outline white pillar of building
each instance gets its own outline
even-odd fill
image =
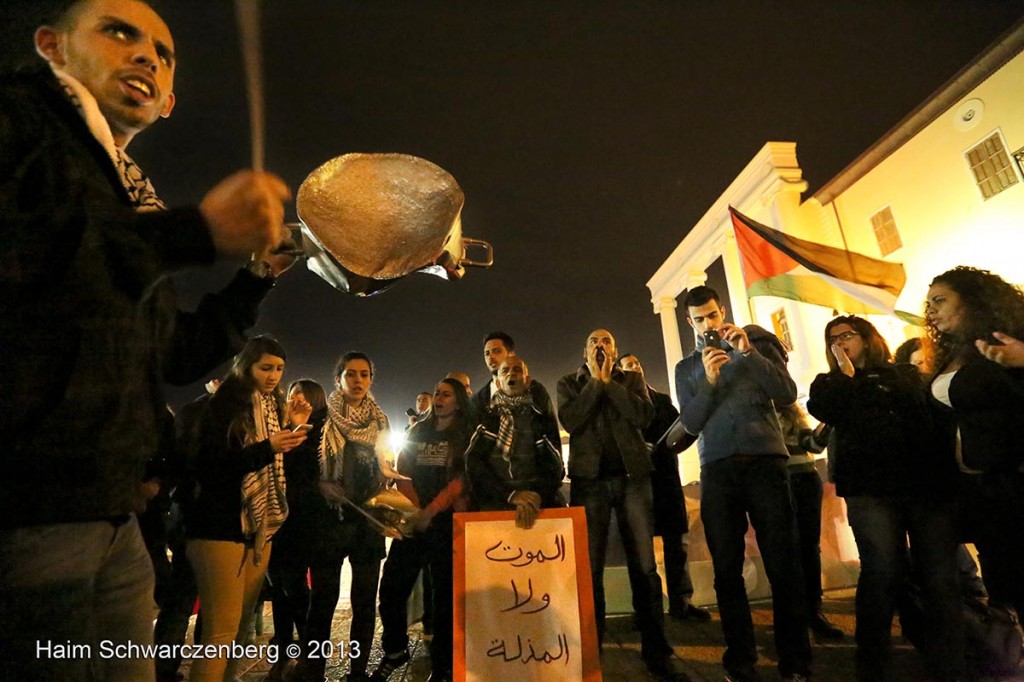
[[[735,236],[733,229],[730,224],[723,235],[721,245],[721,252],[727,285],[729,301],[729,308],[734,324],[741,327],[754,323],[745,284],[742,267]]]
[[[675,403],[675,366],[682,358],[682,351],[678,320],[676,314],[677,302],[675,298],[668,296],[663,296],[654,301],[654,312],[660,317],[666,361],[667,373],[670,395]]]

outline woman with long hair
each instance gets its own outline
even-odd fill
[[[452,557],[453,511],[463,511],[469,508],[464,497],[464,455],[471,433],[469,398],[464,385],[456,379],[447,378],[436,384],[430,416],[411,427],[398,462],[399,472],[412,480],[399,482],[399,487],[421,510],[412,521],[417,530],[415,534],[393,542],[383,572],[380,591],[380,612],[383,628],[382,645],[385,654],[371,680],[386,681],[395,670],[409,661],[406,605],[420,570],[428,565],[433,586],[434,631],[430,646],[432,674],[430,679],[437,682],[451,679],[452,659]]]
[[[316,540],[316,498],[320,497],[318,484],[319,478],[316,449],[317,439],[311,437],[285,459],[289,516],[274,538],[275,550],[271,557],[268,572],[273,611],[274,633],[271,643],[276,644],[281,655],[267,675],[267,682],[278,682],[285,679],[295,660],[286,654],[288,645],[294,641],[293,636],[297,630],[300,641],[303,637],[309,605],[309,589],[307,581],[311,552]],[[325,391],[319,383],[311,379],[305,378],[291,382],[287,394],[289,400],[306,400],[313,410],[308,422],[311,426],[311,433],[318,434],[326,418],[327,406]]]
[[[375,613],[380,562],[385,556],[385,540],[358,509],[379,491],[384,481],[379,455],[388,447],[389,421],[370,392],[375,376],[374,364],[364,352],[352,351],[342,356],[335,368],[335,389],[327,398],[325,419],[312,444],[301,451],[302,466],[313,467],[316,491],[311,500],[310,525],[314,535],[309,558],[311,581],[310,603],[305,626],[302,657],[291,679],[323,682],[327,659],[335,655],[349,660],[348,681],[364,680],[375,628]],[[352,571],[351,593],[352,618],[348,640],[330,647],[332,621],[339,597],[342,564],[347,557]]]
[[[1024,370],[1000,364],[1007,361],[998,344],[1024,338],[1024,292],[991,272],[961,265],[936,277],[931,283],[926,300],[927,333],[934,350],[931,392],[947,420],[949,445],[954,449],[959,470],[957,489],[961,527],[978,550],[984,581],[989,593],[991,607],[1014,608],[1019,616],[1024,614],[1024,583],[1020,580],[1024,558],[1024,431],[1019,424],[1024,411]]]
[[[280,385],[286,358],[283,346],[269,335],[252,338],[234,359],[232,367],[218,390],[209,400],[199,425],[198,450],[194,462],[195,493],[186,515],[187,555],[195,573],[203,616],[203,644],[223,645],[245,640],[269,561],[273,538],[288,514],[283,456],[306,440],[305,432],[282,428],[288,424],[305,424],[311,411],[306,401],[294,400],[286,404]],[[192,666],[189,679],[204,682],[234,680],[238,658],[199,658]]]
[[[893,365],[887,344],[870,321],[854,316],[839,316],[824,327],[829,373],[818,375],[810,387],[809,413],[835,428],[829,451],[837,494],[845,498],[849,520],[860,556],[861,570],[856,593],[856,679],[874,682],[887,679],[892,619],[909,568],[907,536],[920,573],[928,622],[928,662],[938,680],[955,680],[963,673],[963,636],[956,562],[957,537],[949,498],[952,486],[952,458],[944,459],[933,442],[930,414],[919,370],[911,365]]]

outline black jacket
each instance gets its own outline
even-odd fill
[[[271,285],[244,271],[218,296],[206,297],[195,314],[177,312],[168,274],[184,266],[212,263],[216,254],[205,222],[196,207],[136,213],[110,160],[48,69],[0,77],[0,320],[0,351],[8,365],[0,375],[0,431],[10,435],[0,482],[0,524],[7,527],[85,521],[124,516],[135,508],[144,466],[158,449],[159,425],[165,405],[160,386],[163,381],[184,385],[195,381],[242,348],[244,331],[255,323],[257,305]]]
[[[558,383],[558,411],[561,422],[570,435],[569,478],[595,479],[601,475],[601,454],[606,447],[617,449],[629,477],[647,479],[652,471],[651,460],[642,433],[653,417],[654,409],[643,378],[638,373],[615,370],[611,381],[607,384],[591,376],[585,364],[577,371],[562,378]]]
[[[483,511],[510,509],[509,496],[520,490],[529,490],[540,494],[543,507],[565,506],[558,494],[564,474],[557,424],[552,417],[534,406],[531,410],[530,429],[533,436],[533,461],[526,467],[519,467],[513,451],[509,460],[504,460],[497,447],[497,436],[500,425],[500,416],[493,410],[485,411],[465,454],[467,476],[474,505]]]
[[[816,418],[835,427],[829,449],[834,483],[839,496],[942,496],[949,492],[953,471],[952,450],[943,446],[932,421],[920,374],[915,366],[900,364],[868,369],[857,369],[853,378],[838,372],[818,375],[811,385],[807,409]]]
[[[954,442],[957,427],[960,431],[962,460],[971,469],[987,472],[1014,472],[1024,465],[1024,428],[1021,423],[1024,412],[1024,370],[1004,367],[988,360],[977,353],[972,353],[966,363],[956,373],[951,382],[949,391],[953,409],[934,401],[934,406],[947,443]]]

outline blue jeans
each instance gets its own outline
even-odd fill
[[[107,521],[39,526],[0,531],[0,650],[4,651],[0,680],[24,682],[67,680],[146,682],[156,678],[152,658],[104,656],[99,643],[148,645],[153,643],[154,577],[152,564],[134,516],[119,525]],[[38,649],[47,645],[85,645],[68,658],[58,658],[59,649]]]
[[[597,479],[573,479],[571,489],[571,505],[584,507],[586,517],[595,609],[599,640],[603,641],[606,606],[604,593],[603,576],[611,514],[614,510],[626,556],[635,612],[641,632],[642,654],[646,659],[659,659],[673,652],[665,637],[660,577],[657,572],[653,546],[653,507],[650,479],[633,480],[623,475]]]
[[[858,680],[885,681],[891,650],[890,633],[897,600],[904,590],[909,568],[907,538],[909,534],[914,563],[918,567],[924,599],[927,650],[926,657],[936,677],[941,680],[956,680],[963,672],[964,640],[962,617],[962,597],[959,591],[957,561],[958,540],[953,521],[953,507],[949,501],[867,496],[848,496],[846,500],[849,520],[860,555],[861,569],[855,600],[857,657],[856,668]]]
[[[730,674],[739,677],[750,674],[757,660],[753,623],[742,572],[745,549],[744,537],[748,527],[748,516],[756,532],[759,550],[772,591],[774,632],[779,671],[784,676],[796,674],[809,675],[811,655],[800,565],[798,559],[794,510],[785,458],[769,456],[743,457],[735,456],[703,465],[701,473],[702,496],[701,513],[714,570],[715,587],[726,645],[722,664]]]

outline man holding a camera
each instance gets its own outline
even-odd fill
[[[701,472],[701,515],[714,568],[715,587],[726,644],[723,663],[731,681],[750,682],[762,679],[755,667],[757,656],[753,625],[743,575],[747,515],[755,529],[765,570],[772,589],[774,634],[782,679],[796,681],[809,679],[811,654],[796,541],[794,513],[786,464],[788,454],[774,406],[790,405],[797,397],[796,386],[775,343],[752,341],[751,337],[772,341],[770,332],[755,326],[741,328],[725,322],[725,310],[716,291],[703,285],[690,290],[686,298],[687,322],[699,333],[697,349],[677,364],[676,379],[681,423],[688,433],[697,435]]]

